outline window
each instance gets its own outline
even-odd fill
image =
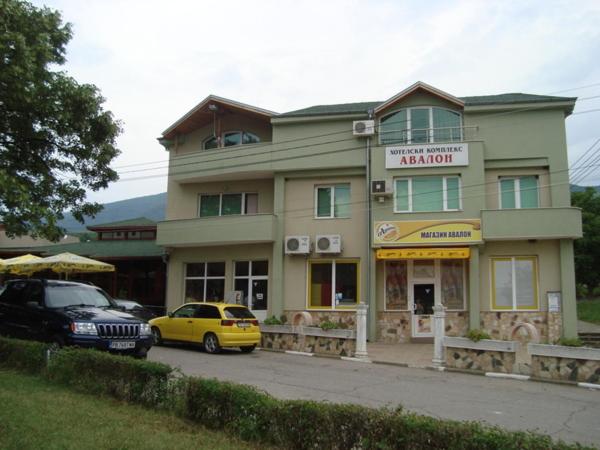
[[[224,299],[225,273],[225,262],[213,262],[211,263],[190,263],[186,264],[185,284],[185,302],[221,301]]]
[[[139,239],[140,237],[139,232],[137,231],[131,231],[127,233],[127,239]]]
[[[433,142],[453,142],[462,140],[462,121],[460,113],[442,108],[430,107],[417,107],[404,109],[385,116],[380,120],[380,141],[381,145],[392,144],[426,143]]]
[[[234,194],[201,194],[199,200],[199,217],[207,217],[231,215],[250,214],[258,214],[258,193],[236,193]]]
[[[218,308],[214,306],[210,305],[200,305],[196,307],[196,311],[194,317],[204,319],[221,319],[221,315]]]
[[[339,185],[323,186],[317,186],[315,192],[315,214],[316,218],[350,218],[350,184],[337,184]]]
[[[316,261],[309,261],[309,290],[308,300],[309,308],[319,308],[332,309],[338,307],[354,307],[359,301],[358,261],[341,260],[327,261],[314,260]]]
[[[176,318],[192,318],[195,316],[197,308],[195,305],[185,305],[173,312],[173,317]]]
[[[442,177],[426,177],[400,178],[395,180],[394,207],[394,212],[416,212],[439,211],[455,211],[461,209],[460,181],[460,177],[456,176],[444,176]]]
[[[407,280],[408,270],[408,265],[407,261],[404,260],[400,261],[385,261],[385,310],[408,310]]]
[[[522,177],[502,177],[499,179],[500,203],[500,209],[523,208],[539,208],[538,176],[524,176]]]
[[[497,257],[491,259],[491,279],[492,301],[492,309],[499,310],[538,310],[537,261],[537,257]]]
[[[250,132],[244,131],[229,131],[222,134],[223,147],[260,143],[260,138],[255,134]],[[218,148],[218,140],[214,135],[204,141],[203,146],[205,150],[211,149]]]
[[[441,303],[449,310],[461,310],[465,309],[465,290],[464,261],[452,259],[450,260],[440,260],[441,292]]]
[[[243,292],[242,299],[243,304],[253,310],[267,310],[268,300],[267,302],[268,290],[268,261],[236,261],[234,273],[234,290]]]

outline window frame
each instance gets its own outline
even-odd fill
[[[393,212],[397,214],[416,213],[449,212],[463,211],[462,192],[462,181],[460,175],[435,175],[429,176],[394,177],[393,182],[394,191],[393,196]],[[438,178],[442,177],[442,202],[443,208],[442,210],[422,211],[414,211],[413,204],[413,179],[418,178]],[[408,181],[408,210],[397,210],[397,192],[396,181],[404,180]],[[459,204],[457,209],[451,208],[453,209],[448,208],[448,196],[447,179],[450,178],[458,178],[458,198]]]
[[[491,311],[540,311],[539,286],[539,270],[538,257],[534,255],[530,256],[490,256],[490,307]],[[534,281],[533,285],[535,306],[533,308],[529,307],[518,307],[516,303],[516,291],[515,262],[518,260],[528,260],[533,262],[533,269]],[[512,295],[512,305],[509,307],[498,306],[496,303],[496,289],[495,280],[496,276],[495,269],[495,261],[511,261]]]
[[[207,280],[223,280],[223,294],[225,295],[227,269],[227,265],[226,261],[195,261],[193,262],[188,262],[184,263],[183,280],[183,298],[184,304],[190,302],[186,302],[186,290],[187,280],[203,280],[203,293],[202,300],[195,300],[195,302],[202,303],[206,303],[207,285]],[[204,264],[204,276],[187,276],[187,266],[190,264]],[[208,264],[220,264],[225,264],[223,276],[208,276]]]
[[[540,208],[541,202],[540,191],[539,178],[539,174],[531,174],[529,175],[516,175],[498,176],[498,180],[497,184],[498,188],[498,209],[533,209]],[[521,196],[520,179],[527,177],[534,177],[536,180],[537,207],[529,207],[523,208],[521,205]],[[513,194],[515,206],[514,208],[504,208],[502,204],[502,186],[501,184],[503,180],[514,180],[514,187]]]
[[[231,192],[209,193],[202,193],[198,194],[197,209],[197,218],[203,218],[226,217],[233,216],[254,215],[258,215],[258,192],[248,191],[250,192]],[[241,214],[232,214],[224,215],[222,214],[223,204],[223,195],[241,195]],[[218,215],[205,216],[201,216],[201,206],[202,196],[216,196],[217,194],[219,197],[219,211]],[[246,209],[246,195],[257,195],[257,214],[247,214]]]
[[[319,185],[315,185],[314,190],[314,218],[319,220],[326,219],[347,219],[351,218],[351,210],[350,208],[348,216],[335,216],[335,188],[339,186],[347,186],[349,191],[350,199],[351,200],[352,187],[350,182],[346,183],[340,183]],[[331,189],[331,193],[330,216],[318,216],[318,195],[319,189]],[[352,202],[351,201],[347,204],[350,206]]]
[[[247,281],[248,297],[248,303],[247,307],[252,311],[254,306],[253,297],[254,293],[252,283],[253,280],[262,281],[267,281],[268,291],[270,288],[269,277],[269,273],[271,266],[268,259],[256,259],[252,260],[234,260],[232,283],[232,290],[236,290],[235,285],[236,280],[243,280]],[[253,275],[252,270],[253,262],[267,262],[267,275]],[[237,263],[244,263],[248,261],[248,275],[236,275]],[[267,307],[269,300],[269,296],[267,292]]]
[[[307,284],[307,289],[306,306],[308,310],[320,310],[324,311],[345,310],[356,310],[356,306],[360,303],[361,293],[361,286],[360,282],[361,274],[360,259],[356,258],[336,258],[332,259],[311,259],[307,260],[306,268],[307,272],[306,276]],[[335,296],[336,274],[336,263],[353,263],[356,267],[356,302],[352,305],[342,306],[336,305]],[[312,295],[312,274],[311,269],[313,264],[331,264],[332,273],[331,306],[311,306],[310,302]]]
[[[413,106],[396,110],[395,110],[379,118],[378,123],[379,136],[378,140],[379,145],[394,145],[425,144],[440,142],[459,142],[464,140],[464,130],[463,113],[449,108],[434,106]],[[457,139],[448,141],[444,140],[436,141],[434,131],[449,128],[457,128],[455,127],[447,127],[435,128],[433,120],[433,109],[445,110],[458,115],[459,119],[459,125],[460,135]],[[386,133],[382,131],[382,120],[401,111],[406,111],[406,124],[407,128],[404,130],[406,133],[406,142],[384,143],[382,139]],[[427,133],[427,140],[424,142],[412,142],[412,109],[428,109],[429,128],[425,129]]]

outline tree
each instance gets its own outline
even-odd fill
[[[572,205],[582,209],[583,237],[574,241],[576,279],[578,284],[585,284],[588,288],[588,292],[591,294],[594,288],[600,284],[600,273],[597,269],[600,265],[600,194],[593,188],[587,188],[585,191],[572,193]]]
[[[121,131],[120,122],[115,120],[111,112],[103,109],[104,99],[94,85],[79,83],[58,68],[65,63],[66,46],[72,36],[70,24],[63,24],[60,13],[46,8],[38,8],[21,0],[0,0],[0,221],[10,236],[28,235],[56,240],[65,232],[57,224],[67,209],[82,223],[84,215],[93,216],[102,209],[101,205],[86,201],[86,190],[96,191],[107,187],[109,182],[118,179],[117,173],[108,166],[120,152],[116,147],[116,139]]]

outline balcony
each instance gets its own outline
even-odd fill
[[[174,220],[169,220],[158,223],[157,244],[162,246],[171,247],[196,246],[227,245],[273,242],[275,238],[276,224],[276,217],[271,214],[259,214],[257,215],[242,215]]]
[[[582,236],[581,210],[578,208],[563,207],[557,208],[508,209],[500,210],[481,210],[483,240],[551,239],[578,238]]]

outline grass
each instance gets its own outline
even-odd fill
[[[588,300],[577,300],[577,309],[578,319],[580,320],[597,324],[600,324],[600,298]]]
[[[149,410],[102,397],[75,393],[65,388],[53,385],[40,378],[7,371],[0,371],[0,449],[76,449],[83,448],[106,449],[236,449],[249,449],[256,448],[221,433],[208,430],[168,414]]]

